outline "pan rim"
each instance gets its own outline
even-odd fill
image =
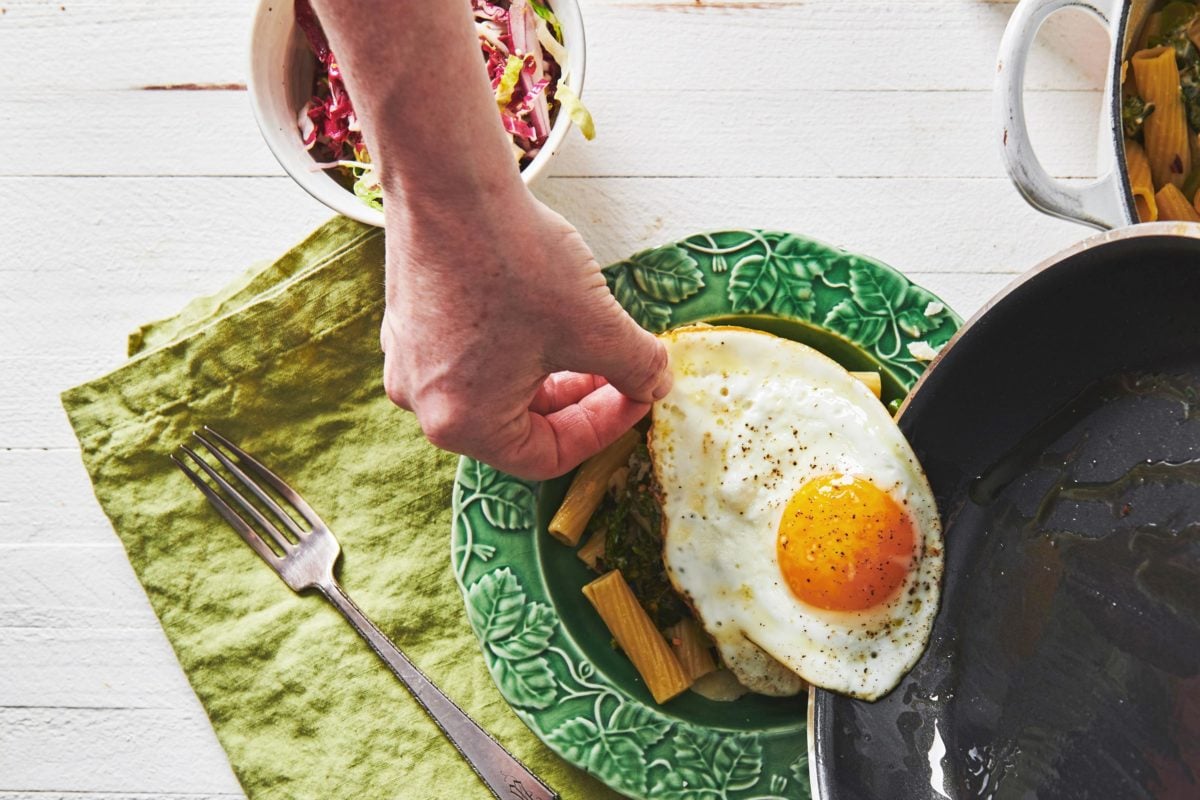
[[[895,415],[898,424],[901,420],[911,403],[951,349],[990,311],[1023,286],[1052,268],[1088,250],[1115,242],[1148,238],[1180,238],[1200,240],[1200,223],[1170,221],[1166,222],[1143,223],[1094,234],[1083,239],[1039,262],[1033,267],[1017,276],[991,297],[965,321],[940,350],[905,397]],[[814,687],[810,695],[807,712],[810,791],[814,800],[830,800],[832,787],[829,780],[831,773],[823,763],[827,754],[828,736],[825,732],[829,711],[818,708],[833,698],[834,694]]]
[[[1015,291],[1051,268],[1087,250],[1119,241],[1144,238],[1173,237],[1200,239],[1200,222],[1164,222],[1142,223],[1131,226],[1098,233],[1077,242],[1040,262],[1025,272],[1018,275],[990,298],[966,320],[939,351],[904,398],[895,416],[897,423],[901,420],[913,400],[948,352],[993,308],[999,304]]]

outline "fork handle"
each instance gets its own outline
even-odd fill
[[[559,795],[538,778],[476,723],[426,677],[370,620],[335,580],[330,579],[317,587],[321,594],[335,606],[413,695],[494,795],[502,800],[559,800]]]

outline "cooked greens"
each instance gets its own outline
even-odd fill
[[[685,604],[673,588],[666,574],[662,556],[662,515],[656,494],[647,446],[641,442],[630,458],[628,474],[624,485],[609,493],[589,523],[587,530],[593,536],[603,531],[606,537],[603,564],[606,569],[619,569],[644,608],[660,629],[672,625],[690,614]]]
[[[1129,138],[1136,138],[1141,134],[1145,120],[1154,110],[1153,104],[1144,102],[1138,95],[1130,95],[1122,105],[1122,122],[1125,136]]]

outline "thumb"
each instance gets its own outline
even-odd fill
[[[639,326],[613,299],[611,305],[612,312],[606,321],[595,328],[593,334],[574,347],[566,360],[570,369],[602,376],[623,395],[636,401],[649,403],[662,398],[669,392],[673,381],[669,368],[667,351],[663,342]]]

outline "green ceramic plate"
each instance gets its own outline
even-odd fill
[[[545,527],[564,494],[570,477],[533,485],[463,457],[458,470],[453,502],[452,560],[469,615],[494,681],[521,719],[560,756],[630,797],[660,800],[740,800],[809,797],[805,696],[783,700],[749,695],[731,703],[715,703],[689,692],[661,706],[656,705],[629,661],[612,647],[610,634],[579,591],[593,576],[571,550],[550,538]],[[674,244],[640,252],[604,270],[615,297],[641,325],[655,332],[695,321],[728,322],[766,330],[811,345],[853,370],[880,369],[885,402],[897,404],[925,368],[909,346],[940,348],[962,321],[933,295],[885,265],[797,235],[769,231],[733,230],[695,235]]]

